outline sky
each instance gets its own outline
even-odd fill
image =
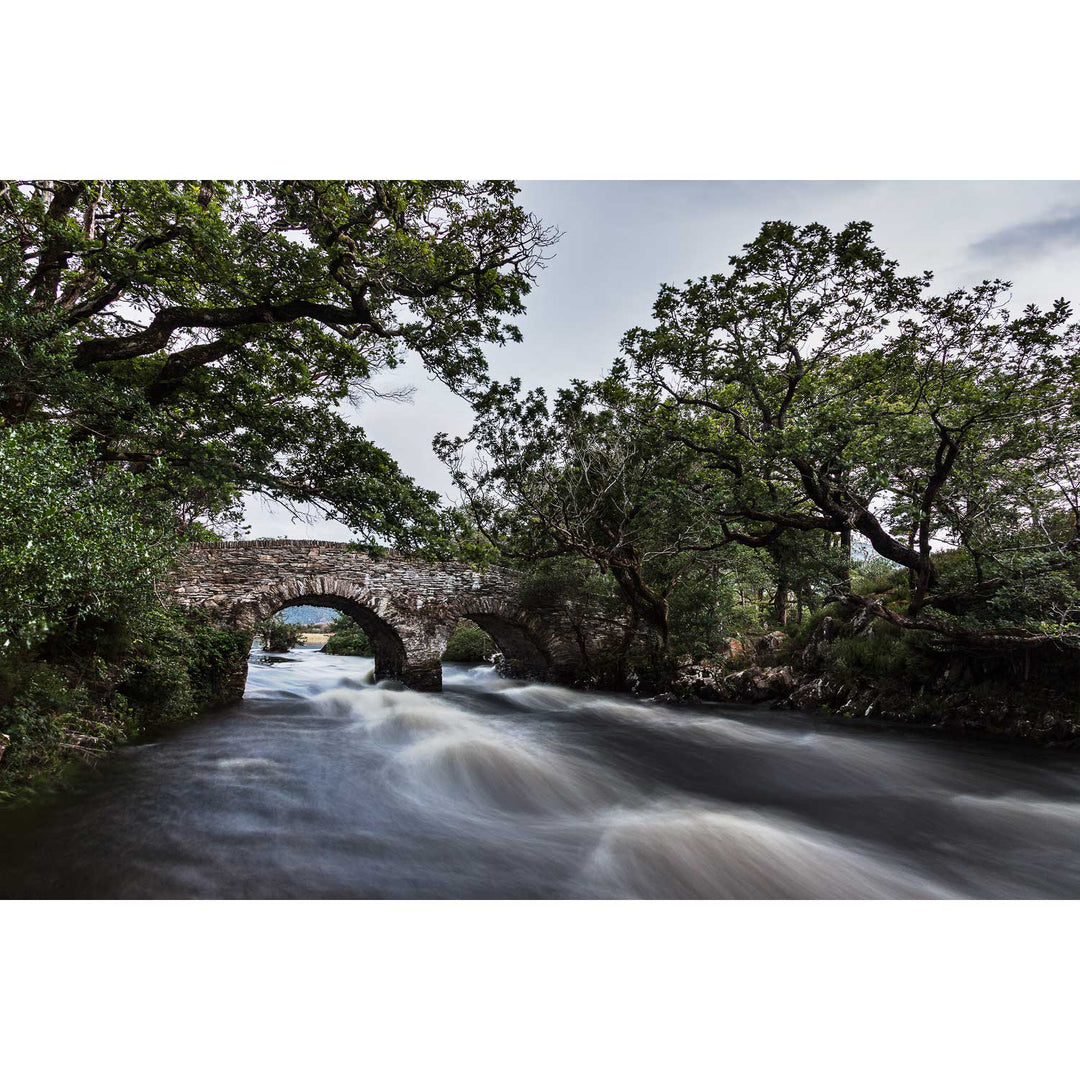
[[[1044,305],[1061,296],[1080,302],[1080,182],[799,182],[793,181],[739,182],[546,181],[521,183],[521,203],[563,234],[527,301],[527,314],[519,322],[525,341],[489,351],[490,374],[502,381],[516,374],[526,387],[557,388],[573,378],[596,378],[610,366],[623,333],[632,326],[648,324],[657,288],[726,269],[728,258],[753,238],[762,221],[781,219],[803,224],[815,221],[836,228],[856,219],[873,222],[876,242],[909,274],[932,269],[936,291],[997,277],[1012,280],[1015,306],[1033,302]],[[422,485],[453,498],[447,472],[430,449],[435,433],[465,434],[470,426],[469,406],[426,376],[416,357],[378,379],[377,388],[414,387],[409,403],[375,399],[347,412]],[[349,539],[349,530],[316,514],[312,520],[293,520],[286,511],[253,498],[245,508],[250,537]]]

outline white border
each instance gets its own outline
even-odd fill
[[[512,176],[522,178],[1044,179],[1077,177],[1075,50],[1080,8],[1042,0],[1017,5],[966,0],[916,0],[902,5],[872,5],[859,0],[694,3],[687,0],[637,6],[578,0],[514,6],[493,0],[411,4],[251,3],[199,0],[155,9],[137,0],[107,0],[90,6],[60,0],[45,7],[21,4],[5,12],[3,136],[0,162],[18,174],[128,176]]]
[[[537,178],[1071,178],[1077,176],[1075,66],[1077,8],[1047,3],[810,3],[617,5],[582,2],[371,5],[198,2],[153,8],[143,3],[21,5],[5,12],[2,170],[10,175],[210,176],[485,175]],[[13,1077],[417,1076],[422,1077],[856,1077],[862,1080],[1064,1075],[1074,1021],[1075,905],[971,903],[803,904],[386,904],[10,903],[1,907],[3,1074]]]
[[[329,1077],[333,1076],[507,1078],[808,1077],[891,1080],[1061,1076],[1071,1057],[1076,1004],[1071,975],[1077,958],[1074,905],[1049,902],[740,903],[736,902],[429,902],[393,903],[281,902],[13,903],[4,906],[4,1074],[13,1077]]]

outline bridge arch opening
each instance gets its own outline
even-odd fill
[[[520,621],[498,613],[466,610],[461,615],[478,626],[493,640],[501,655],[500,667],[506,675],[519,678],[547,678],[551,664],[551,658],[530,629]]]
[[[408,660],[404,642],[396,629],[369,607],[352,598],[320,593],[312,593],[284,599],[274,605],[268,613],[271,616],[289,607],[308,606],[331,609],[349,617],[363,629],[373,648],[376,680],[392,679],[400,680],[405,672]]]

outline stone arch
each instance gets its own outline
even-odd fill
[[[350,617],[363,628],[373,646],[376,679],[401,679],[408,662],[405,646],[400,635],[391,623],[377,614],[369,607],[349,598],[323,594],[311,594],[293,599],[289,599],[277,606],[271,615],[289,606],[308,605],[332,608]]]
[[[253,634],[256,623],[289,606],[308,605],[330,607],[351,617],[364,629],[373,645],[376,679],[402,681],[412,689],[441,689],[441,655],[449,632],[444,619],[434,619],[395,603],[384,593],[376,593],[357,583],[333,577],[322,576],[270,583],[258,589],[254,596],[237,606],[232,622]]]
[[[494,638],[503,654],[508,672],[564,682],[595,678],[600,671],[592,662],[622,648],[627,630],[616,620],[569,614],[558,606],[523,606],[519,597],[520,574],[507,567],[478,567],[452,560],[432,562],[392,552],[366,553],[347,543],[315,540],[265,539],[198,543],[185,548],[177,568],[165,583],[176,600],[187,607],[202,609],[211,623],[252,639],[256,621],[294,603],[310,603],[333,607],[352,615],[371,634],[378,651],[377,668],[381,677],[397,678],[413,689],[441,689],[441,659],[447,640],[459,617],[471,618]],[[230,684],[231,701],[243,697],[247,657]]]
[[[500,666],[506,674],[514,677],[546,679],[553,663],[547,631],[527,614],[512,605],[493,598],[471,597],[456,605],[456,617],[470,619],[493,639],[503,658]]]

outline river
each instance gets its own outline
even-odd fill
[[[502,679],[490,668],[447,665],[442,696],[370,684],[371,660],[328,656],[307,645],[277,663],[254,651],[244,702],[148,742],[123,748],[79,791],[46,806],[0,814],[0,897],[433,898],[840,898],[1075,897],[1080,895],[1080,757],[744,706],[683,707]]]

